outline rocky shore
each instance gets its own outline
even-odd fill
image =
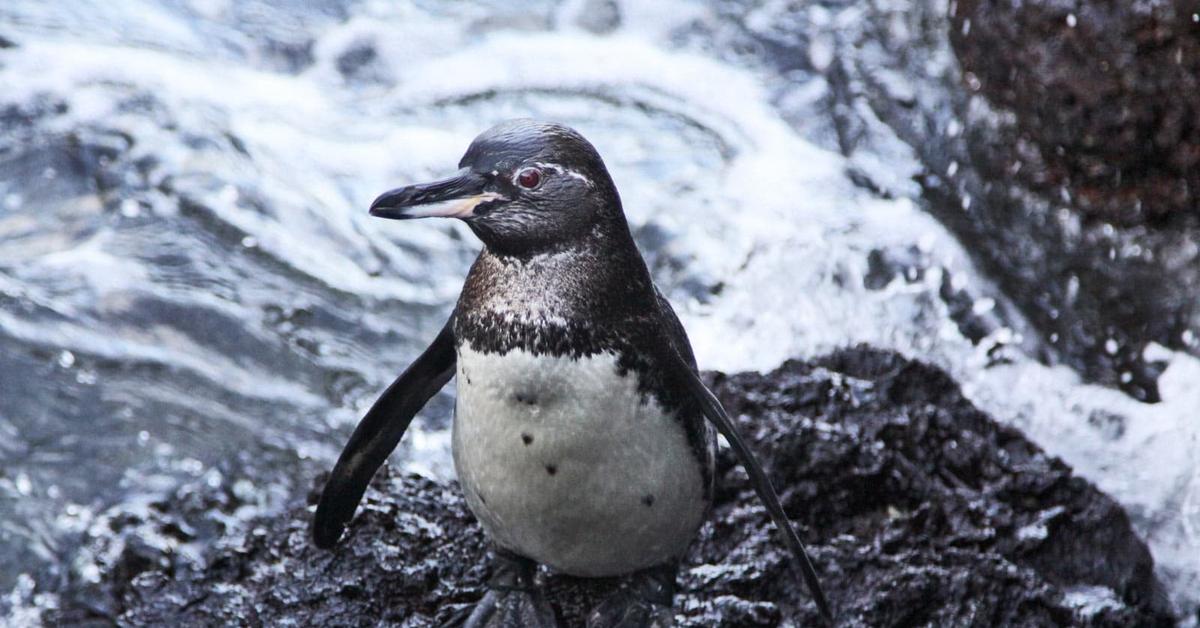
[[[1175,623],[1145,544],[1136,537],[1122,508],[1060,461],[974,407],[945,372],[892,353],[857,346],[811,362],[790,361],[772,373],[710,374],[708,379],[774,477],[788,513],[802,528],[841,626],[918,625],[1166,626]],[[483,590],[486,542],[455,486],[386,468],[378,474],[348,532],[334,552],[316,550],[307,531],[322,478],[281,515],[257,519],[242,533],[226,535],[194,563],[140,541],[156,534],[181,535],[238,507],[238,496],[224,487],[201,487],[109,525],[112,560],[97,583],[42,619],[55,623],[117,622],[123,625],[437,625],[465,614]],[[679,626],[816,625],[817,614],[740,468],[726,450],[718,459],[720,485],[710,519],[686,559],[676,605]],[[546,573],[545,582],[565,624],[572,625],[615,583],[582,581]]]

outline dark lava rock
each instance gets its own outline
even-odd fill
[[[873,249],[868,255],[868,268],[864,280],[864,287],[873,290],[881,290],[898,277],[902,277],[909,283],[918,281],[923,277],[925,269],[930,266],[928,253],[914,246],[899,250],[893,250],[881,248]]]
[[[1200,28],[1183,2],[1000,2],[968,0],[947,4],[939,0],[917,0],[907,3],[754,3],[732,0],[721,4],[730,17],[754,7],[756,19],[722,36],[726,47],[742,51],[779,72],[820,72],[830,90],[818,109],[830,122],[819,126],[803,114],[793,120],[803,128],[833,128],[835,136],[814,132],[814,137],[852,159],[911,150],[924,209],[944,224],[1029,324],[1012,326],[1042,362],[1066,364],[1088,381],[1119,388],[1142,402],[1160,401],[1157,380],[1165,365],[1145,357],[1150,343],[1200,356],[1200,217],[1195,164],[1199,124],[1196,44]],[[886,190],[887,173],[862,170],[870,186]],[[816,50],[822,64],[804,64]],[[974,340],[985,327],[967,332]]]
[[[594,34],[607,34],[619,27],[621,23],[621,9],[615,0],[585,0],[580,12],[576,19],[576,25]]]
[[[72,568],[38,574],[37,582],[60,582],[36,593],[58,593],[55,604],[35,604],[33,598],[0,600],[0,616],[13,621],[13,606],[45,607],[41,623],[57,626],[112,626],[126,609],[126,597],[134,591],[133,583],[145,572],[168,578],[193,574],[206,565],[205,547],[216,538],[239,538],[248,521],[256,521],[262,512],[276,512],[288,499],[285,481],[250,464],[232,463],[223,471],[213,467],[200,476],[157,496],[119,503],[97,514],[83,531],[71,556]],[[259,462],[265,465],[275,464],[279,475],[295,471],[277,461],[264,456]],[[266,479],[266,490],[245,479],[232,479],[243,474]]]
[[[1045,167],[1023,169],[1017,176],[1038,189],[1067,185],[1077,209],[1102,219],[1138,223],[1177,212],[1200,213],[1200,16],[1200,6],[1185,0],[1154,0],[1143,2],[1089,2],[1078,0],[1034,0],[1030,1],[960,0],[952,5],[951,41],[968,79],[991,101],[1015,113],[1018,128]]]
[[[923,183],[934,212],[965,241],[980,241],[981,260],[1055,349],[1059,359],[1077,369],[1086,379],[1122,388],[1141,401],[1159,401],[1156,381],[1164,365],[1144,359],[1144,348],[1151,342],[1197,354],[1200,304],[1195,296],[1200,285],[1200,122],[1200,26],[1181,2],[1026,2],[1017,4],[966,0],[953,11],[949,32],[970,96],[958,105],[967,124],[958,158],[971,166],[949,181],[926,179]]]
[[[1135,536],[1122,509],[1057,459],[1048,456],[1014,429],[1001,426],[972,406],[945,372],[894,354],[856,347],[811,363],[789,362],[771,374],[715,375],[709,379],[774,478],[789,514],[803,530],[839,620],[843,626],[914,625],[994,626],[1009,625],[1165,626],[1173,623],[1146,546]],[[335,551],[317,551],[308,538],[312,507],[300,504],[280,517],[259,520],[246,535],[217,544],[201,569],[188,573],[134,569],[108,572],[109,586],[127,588],[120,623],[131,625],[433,625],[462,617],[484,590],[486,541],[454,486],[384,470],[376,476],[359,512]],[[676,618],[682,626],[774,626],[788,621],[816,626],[817,614],[742,472],[727,451],[722,451],[714,512],[686,560]],[[546,586],[567,625],[577,625],[585,610],[613,588],[613,581],[584,581],[543,573]],[[120,582],[131,571],[142,571],[128,582]]]
[[[1142,357],[1149,342],[1198,355],[1200,340],[1200,204],[1200,7],[1184,2],[1000,2],[965,0],[954,5],[948,30],[969,95],[955,105],[968,125],[958,146],[943,140],[941,149],[969,167],[947,182],[932,176],[923,182],[933,212],[966,242],[978,242],[977,256],[1055,349],[1059,359],[1077,369],[1086,379],[1120,387],[1142,401],[1159,401],[1156,380],[1164,367]]]
[[[352,42],[336,57],[335,66],[340,74],[348,83],[379,84],[390,84],[392,74],[389,70],[385,61],[379,53],[375,42],[367,37]]]

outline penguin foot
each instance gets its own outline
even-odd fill
[[[536,564],[528,559],[497,548],[493,553],[493,573],[489,581],[489,590],[478,603],[463,625],[464,628],[557,628],[558,624],[553,610],[534,581]]]
[[[652,568],[636,573],[613,594],[593,610],[587,621],[587,628],[667,628],[674,625],[673,601],[675,590],[676,564]]]
[[[489,590],[476,606],[464,624],[464,628],[557,628],[558,625],[552,609],[539,591],[511,591]]]

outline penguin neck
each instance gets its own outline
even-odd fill
[[[592,328],[650,313],[657,302],[650,275],[623,218],[618,225],[599,225],[584,236],[536,253],[508,254],[486,245],[473,265],[465,283],[457,311],[460,318],[487,318],[512,324],[544,328],[549,327]]]

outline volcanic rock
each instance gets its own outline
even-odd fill
[[[939,369],[889,353],[858,346],[812,362],[790,361],[770,374],[709,375],[709,380],[774,479],[787,511],[807,541],[841,626],[912,625],[1002,625],[1167,626],[1174,622],[1145,544],[1136,537],[1122,508],[1012,428],[998,424],[965,399],[954,381]],[[124,589],[122,623],[130,625],[436,625],[461,619],[484,591],[486,541],[454,485],[384,468],[376,476],[346,534],[333,552],[315,549],[308,528],[322,478],[307,499],[281,515],[257,521],[246,534],[220,542],[197,570],[186,573],[153,570],[154,560],[142,559],[145,569],[114,569],[110,586]],[[718,462],[719,485],[711,518],[686,558],[677,601],[677,624],[684,626],[737,626],[816,625],[818,614],[769,520],[731,454],[723,449]],[[541,575],[565,625],[578,625],[590,607],[616,586],[614,580],[584,581],[545,572]]]

